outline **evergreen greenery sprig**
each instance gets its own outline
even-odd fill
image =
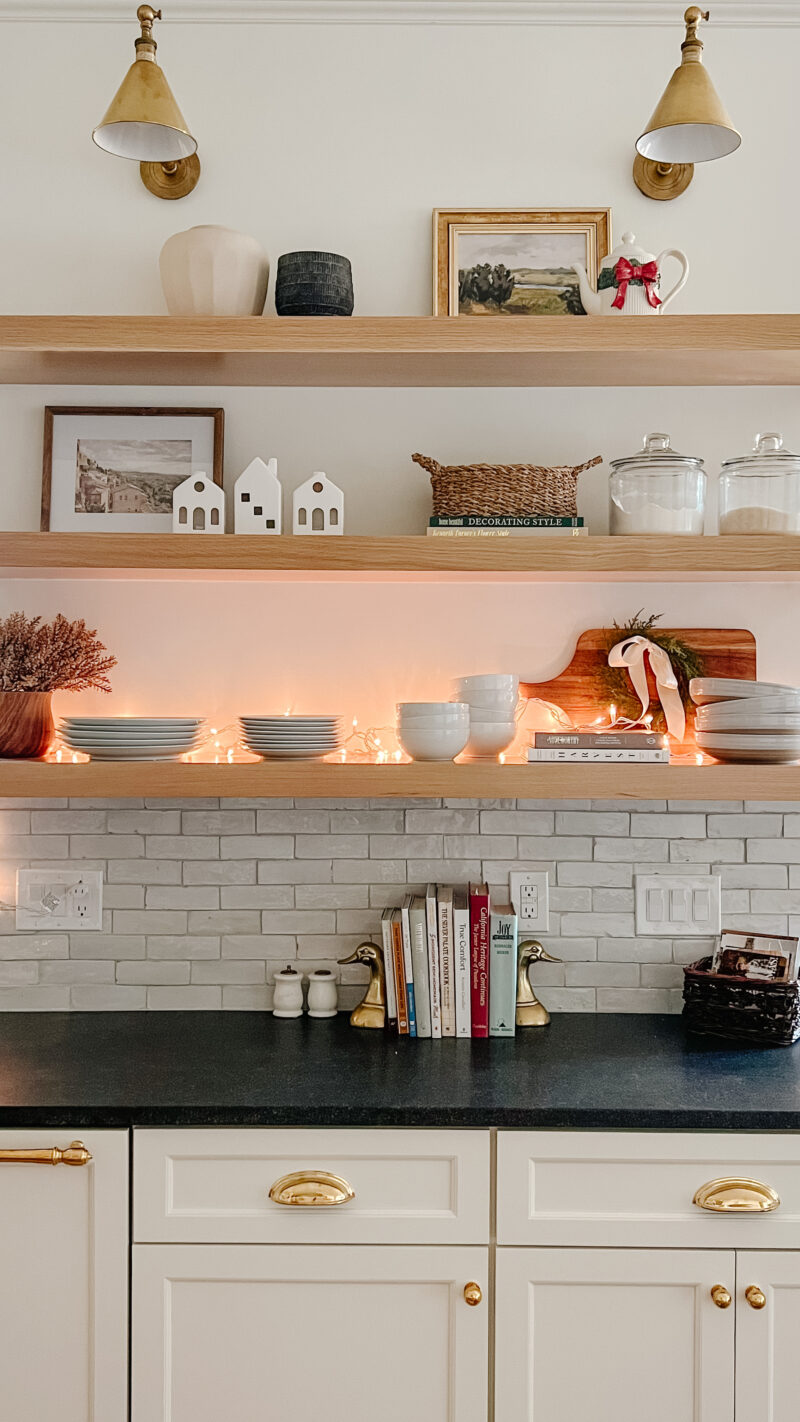
[[[621,641],[637,636],[645,637],[663,649],[668,656],[676,676],[680,696],[686,711],[694,707],[688,688],[691,678],[704,676],[704,662],[699,653],[680,638],[669,635],[656,626],[663,614],[646,615],[641,608],[629,621],[621,625],[615,622],[608,631],[606,652]],[[597,669],[598,694],[604,704],[613,703],[617,708],[617,714],[633,721],[641,715],[640,701],[633,690],[627,669],[610,667],[605,660]],[[651,704],[650,710],[653,715],[653,729],[658,731],[666,730],[666,721],[659,704]]]

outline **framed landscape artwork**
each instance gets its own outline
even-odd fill
[[[611,248],[611,209],[550,211],[453,210],[437,209],[434,214],[434,315],[521,316],[585,314],[580,299],[577,276],[571,265],[577,262],[585,268],[591,285],[596,287],[599,264]]]
[[[78,532],[172,532],[172,498],[175,487],[190,475],[201,472],[222,485],[224,410],[189,408],[49,407],[45,409],[41,531]]]

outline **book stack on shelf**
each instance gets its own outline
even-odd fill
[[[528,762],[598,763],[670,763],[670,753],[667,736],[646,730],[612,731],[600,732],[577,730],[560,732],[535,732],[533,746],[528,749],[527,756]]]
[[[556,536],[575,537],[588,536],[588,530],[582,517],[551,517],[530,515],[516,516],[498,514],[493,515],[431,516],[426,533],[431,537],[507,537],[514,536],[531,537]]]
[[[387,1028],[403,1036],[432,1038],[455,1037],[509,1037],[515,1034],[517,955],[517,915],[510,905],[491,905],[487,885],[471,884],[468,889],[429,884],[425,895],[406,895],[399,908],[386,908],[381,918],[387,1001]]]

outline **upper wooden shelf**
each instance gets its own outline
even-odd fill
[[[567,580],[597,580],[792,579],[800,575],[800,537],[759,535],[743,537],[673,537],[521,538],[476,540],[420,537],[212,536],[128,534],[74,534],[0,533],[0,577],[55,575],[81,578],[102,577],[196,578],[317,577],[330,574],[369,577],[507,576]]]
[[[752,800],[800,801],[800,766],[743,765],[521,765],[429,763],[393,764],[340,764],[319,762],[214,764],[191,763],[70,763],[0,762],[0,794],[4,797],[114,797],[185,798],[208,797],[328,797],[332,798],[403,797],[594,799],[666,799],[691,801]]]
[[[344,386],[648,386],[800,384],[800,316],[744,314],[598,318],[543,317],[522,319],[480,317],[232,318],[173,318],[162,316],[0,316],[0,383],[97,385]]]

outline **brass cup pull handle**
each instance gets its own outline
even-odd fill
[[[83,1166],[92,1161],[92,1155],[81,1141],[75,1140],[65,1150],[58,1147],[33,1149],[0,1149],[0,1163],[11,1163]]]
[[[714,1304],[720,1309],[727,1309],[732,1304],[732,1297],[729,1291],[721,1284],[717,1284],[711,1288],[710,1293]]]
[[[324,1170],[307,1170],[288,1174],[278,1179],[269,1190],[269,1197],[275,1204],[299,1207],[327,1207],[345,1204],[355,1198],[355,1190],[344,1178]]]
[[[482,1301],[483,1296],[481,1288],[477,1282],[472,1281],[466,1284],[464,1288],[463,1294],[466,1304],[472,1307],[478,1306]]]
[[[761,1310],[766,1306],[767,1300],[763,1291],[756,1285],[751,1285],[746,1288],[745,1295],[747,1301],[751,1308],[755,1310]]]
[[[699,1187],[693,1198],[693,1203],[700,1208],[713,1212],[764,1213],[777,1209],[781,1203],[779,1195],[772,1187],[752,1179],[733,1177],[710,1181]]]

